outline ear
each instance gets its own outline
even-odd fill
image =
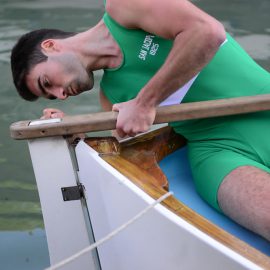
[[[41,48],[46,52],[52,52],[59,51],[59,47],[56,41],[57,40],[51,39],[48,39],[44,40],[41,44]]]

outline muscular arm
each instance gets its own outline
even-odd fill
[[[108,0],[106,8],[107,12],[120,24],[126,27],[133,28],[139,28],[149,32],[174,41],[172,49],[164,63],[159,70],[145,86],[141,90],[132,105],[136,107],[137,114],[141,109],[145,113],[148,111],[153,111],[156,106],[167,97],[182,86],[200,71],[212,58],[225,38],[225,32],[221,24],[212,17],[196,7],[187,0],[127,0],[123,1],[119,0]],[[119,129],[123,128],[127,124],[121,123]],[[137,130],[138,133],[143,130]],[[115,107],[118,111],[118,106]]]

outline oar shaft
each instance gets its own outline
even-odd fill
[[[169,106],[159,107],[157,110],[157,114],[154,123],[156,124],[176,121],[205,118],[230,115],[247,113],[259,111],[270,110],[270,94],[264,95],[252,96],[236,98],[224,99],[209,101],[195,102]],[[32,121],[22,121],[12,124],[10,128],[12,138],[17,139],[26,139],[53,136],[69,135],[79,133],[99,131],[115,129],[118,112],[101,112],[100,113],[84,114],[86,115],[68,116],[64,117],[60,123],[50,123],[32,126],[28,124]]]
[[[270,93],[265,95],[251,96],[234,98],[214,100],[210,101],[205,101],[188,103],[184,103],[180,105],[174,105],[162,107],[158,108],[157,117],[156,115],[155,124],[160,123],[177,121],[194,119],[198,119],[214,117],[241,114],[254,112],[261,111],[270,110]]]

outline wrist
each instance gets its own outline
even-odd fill
[[[153,108],[157,106],[158,104],[157,98],[155,94],[151,93],[151,90],[147,91],[144,89],[142,89],[139,93],[135,99],[136,101],[137,106],[141,107],[142,108]]]

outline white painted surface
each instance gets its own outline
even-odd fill
[[[74,201],[64,202],[62,196],[61,187],[73,186],[77,185],[77,179],[76,172],[73,165],[67,142],[61,137],[56,137],[52,138],[48,138],[29,140],[29,147],[35,175],[37,183],[44,221],[47,238],[51,264],[54,264],[72,255],[90,244],[87,223],[85,219],[84,209],[80,200]],[[76,269],[80,270],[93,269],[97,269],[91,253],[80,258],[80,259],[64,268],[66,270]]]
[[[159,106],[164,106],[173,105],[181,103],[187,93],[198,76],[200,74],[197,74],[189,81],[187,83],[172,94],[159,104]]]
[[[224,246],[189,224],[162,206],[158,205],[140,220],[135,223],[122,232],[98,248],[102,270],[145,270],[161,270],[168,269],[173,270],[186,269],[222,269],[227,270],[254,269],[261,269],[249,261]],[[76,149],[77,156],[79,167],[79,173],[80,181],[86,186],[87,199],[87,203],[96,240],[100,239],[108,234],[119,226],[126,222],[153,201],[151,198],[122,175],[105,162],[98,157],[97,153],[84,143],[80,142]]]

